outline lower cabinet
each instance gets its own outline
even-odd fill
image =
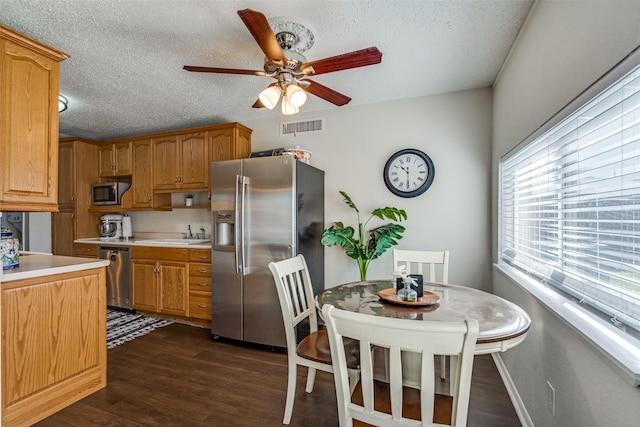
[[[212,316],[211,307],[211,251],[203,249],[190,249],[189,279],[189,316],[195,318],[210,320]]]
[[[106,386],[106,275],[105,268],[100,268],[56,275],[4,282],[2,288],[2,426],[31,425],[94,392]]]
[[[132,305],[134,309],[184,316],[189,316],[188,286],[189,264],[189,249],[137,247],[132,247]]]

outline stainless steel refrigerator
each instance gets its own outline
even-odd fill
[[[269,262],[285,259],[301,253],[305,256],[316,296],[324,287],[324,251],[320,239],[324,224],[324,172],[289,156],[274,156],[215,162],[211,165],[211,206],[213,221],[212,264],[212,335],[277,347],[287,347],[281,311],[273,278],[268,267]]]

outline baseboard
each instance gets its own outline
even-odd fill
[[[533,422],[529,415],[527,410],[503,361],[499,353],[492,353],[492,357],[506,388],[519,419],[523,427],[535,427]]]

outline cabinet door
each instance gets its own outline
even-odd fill
[[[58,120],[57,103],[59,80],[59,65],[56,61],[29,49],[0,38],[0,210],[15,211],[56,211],[58,203]]]
[[[58,189],[59,209],[75,209],[75,182],[76,182],[74,162],[74,143],[70,141],[68,142],[61,142],[59,145],[59,156],[58,179]]]
[[[148,311],[157,312],[157,295],[158,297],[157,285],[156,260],[140,260],[134,259],[132,262],[132,304],[133,308]]]
[[[152,139],[153,171],[153,186],[154,190],[171,190],[177,188],[178,166],[177,136],[168,136]]]
[[[188,314],[188,268],[186,263],[159,261],[158,263],[160,271],[160,285],[161,291],[159,312],[184,316]]]
[[[151,139],[135,141],[132,146],[133,156],[133,170],[132,183],[133,199],[132,208],[149,208],[153,207],[153,187],[152,154]]]
[[[52,214],[52,251],[54,255],[73,256],[73,243],[75,234],[75,211],[68,211],[66,212],[58,212]]]
[[[99,177],[109,177],[113,176],[115,172],[114,167],[115,167],[113,157],[113,147],[112,143],[107,145],[101,145],[99,148]]]
[[[211,156],[210,159],[212,162],[217,161],[229,160],[234,159],[233,134],[233,129],[223,129],[217,130],[209,131],[209,135]]]
[[[118,176],[126,176],[132,174],[132,158],[131,147],[132,143],[130,142],[123,142],[115,143],[113,149],[113,157],[115,165],[115,174]]]
[[[209,159],[207,139],[207,132],[199,132],[197,133],[187,134],[179,136],[180,158],[180,171],[178,181],[179,188],[190,189],[199,189],[207,191],[209,186]]]
[[[250,154],[251,150],[251,130],[243,128],[239,128],[235,130],[235,139],[234,143],[235,155],[234,159],[241,159],[248,158]]]

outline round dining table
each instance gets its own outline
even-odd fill
[[[451,321],[473,319],[479,321],[479,333],[474,354],[486,354],[505,351],[521,343],[525,338],[531,323],[530,317],[521,307],[493,294],[472,288],[449,284],[424,283],[424,291],[437,295],[437,298],[430,294],[431,299],[427,302],[406,303],[395,301],[383,292],[385,299],[379,297],[380,291],[394,287],[392,280],[372,280],[368,281],[348,283],[325,289],[316,296],[316,304],[321,313],[323,305],[330,304],[339,309],[366,314],[418,321]]]

